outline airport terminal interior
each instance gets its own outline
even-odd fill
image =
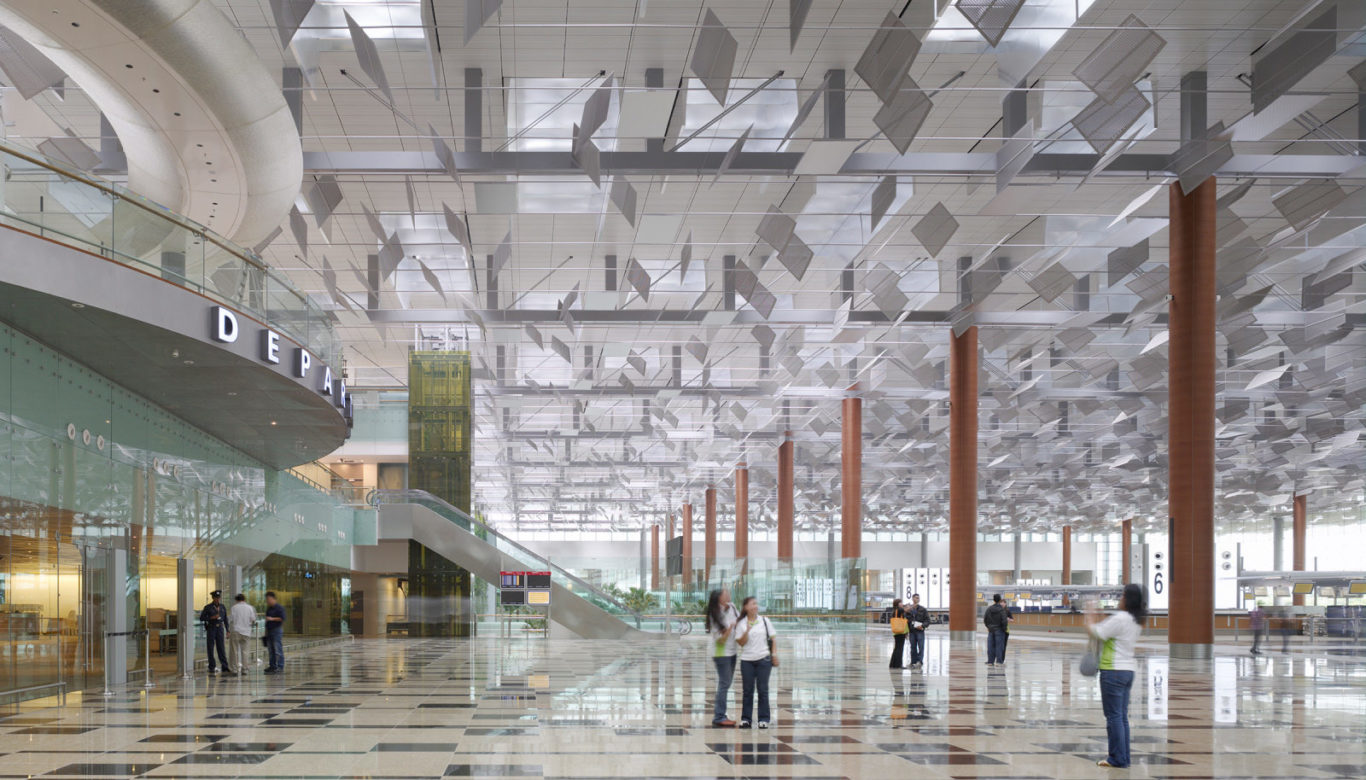
[[[1361,778],[1366,764],[1366,2],[1339,0],[0,0],[0,778],[233,778]]]

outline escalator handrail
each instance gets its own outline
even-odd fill
[[[472,528],[476,527],[533,559],[540,565],[556,573],[627,613],[639,624],[643,617],[616,598],[554,564],[539,554],[514,541],[437,496],[419,489],[385,490],[375,489],[367,497],[367,503],[377,507],[383,503],[397,504],[402,503],[431,503],[469,523]]]

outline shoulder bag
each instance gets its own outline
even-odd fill
[[[890,618],[889,622],[893,635],[900,635],[907,634],[909,630],[909,624],[907,619],[903,616],[895,616]]]
[[[1099,670],[1099,658],[1101,646],[1099,641],[1092,637],[1088,643],[1087,649],[1081,658],[1079,664],[1079,673],[1086,677],[1096,676]]]

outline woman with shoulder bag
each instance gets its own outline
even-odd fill
[[[743,702],[740,728],[750,728],[754,697],[757,687],[758,701],[758,727],[765,730],[770,726],[769,679],[773,668],[779,665],[776,653],[776,635],[768,619],[759,615],[759,608],[755,597],[748,597],[742,602],[737,641],[740,647],[739,655],[743,682]]]
[[[1108,757],[1097,762],[1102,767],[1124,768],[1130,766],[1130,735],[1128,712],[1130,694],[1136,670],[1135,649],[1146,615],[1144,597],[1141,587],[1134,583],[1124,587],[1121,602],[1122,610],[1102,619],[1098,611],[1088,610],[1087,629],[1091,637],[1101,643],[1098,660],[1101,695],[1108,736]]]
[[[890,669],[903,669],[904,648],[909,630],[909,624],[906,612],[902,604],[902,600],[898,598],[894,600],[889,619],[889,624],[894,637],[894,645],[889,665]]]

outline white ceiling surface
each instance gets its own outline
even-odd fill
[[[998,196],[995,176],[898,176],[893,205],[874,231],[868,213],[879,175],[761,175],[737,165],[736,171],[629,176],[639,196],[634,227],[609,200],[610,174],[598,189],[583,172],[449,176],[339,171],[342,201],[321,231],[309,216],[307,253],[294,242],[288,221],[264,256],[337,314],[352,387],[402,387],[409,348],[453,343],[474,353],[477,375],[475,502],[490,519],[509,528],[633,528],[662,519],[715,484],[727,526],[735,463],[751,466],[751,525],[773,524],[776,445],[781,430],[795,431],[799,526],[821,530],[838,525],[840,400],[852,383],[864,398],[865,529],[937,530],[946,526],[948,422],[944,375],[951,319],[981,323],[981,509],[983,530],[1107,529],[1120,517],[1165,517],[1166,354],[1162,276],[1167,268],[1167,178],[1112,170],[1094,177],[1021,174]],[[707,6],[697,2],[506,2],[464,46],[464,1],[394,2],[320,2],[351,12],[377,45],[400,118],[386,106],[358,61],[345,27],[309,28],[283,51],[268,0],[218,0],[269,70],[308,68],[302,140],[305,151],[431,152],[428,125],[463,153],[465,68],[483,69],[482,150],[569,150],[571,129],[604,72],[615,77],[608,118],[593,140],[602,150],[644,151],[641,129],[668,123],[653,114],[672,101],[643,93],[646,68],[662,68],[667,95],[684,86],[689,110],[671,139],[686,137],[720,109],[688,67]],[[1222,307],[1271,287],[1247,312],[1226,313],[1219,338],[1218,518],[1222,528],[1240,528],[1284,512],[1295,491],[1312,491],[1310,507],[1363,517],[1366,273],[1348,252],[1366,247],[1365,168],[1348,160],[1338,209],[1292,228],[1272,200],[1308,180],[1273,176],[1218,182],[1221,197],[1251,185],[1221,216]],[[1346,71],[1362,62],[1361,30],[1340,29],[1338,50],[1259,117],[1248,120],[1253,53],[1318,3],[1269,0],[1030,2],[996,52],[971,29],[931,31],[930,2],[913,2],[902,18],[924,41],[909,74],[926,91],[946,84],[909,152],[954,155],[1000,149],[1004,68],[1028,67],[1028,120],[1037,137],[1050,134],[1095,96],[1071,71],[1132,12],[1167,42],[1138,85],[1155,101],[1155,131],[1136,139],[1129,153],[1169,155],[1180,146],[1180,78],[1192,69],[1208,71],[1208,123],[1233,128],[1236,155],[1343,156],[1357,143],[1358,86]],[[745,150],[807,151],[826,134],[823,100],[785,145],[780,140],[799,105],[833,68],[846,69],[847,139],[868,140],[859,153],[896,156],[872,121],[880,101],[853,70],[879,23],[906,3],[816,0],[790,52],[787,2],[711,5],[738,43],[731,103],[781,70],[783,76],[683,150],[725,151],[752,125]],[[799,281],[755,232],[771,206],[792,214],[815,259]],[[722,258],[729,253],[748,265],[777,300],[767,320],[737,296],[737,312],[724,310]],[[363,207],[403,244],[405,259],[381,287],[378,310],[367,314],[366,258],[382,248]],[[946,247],[931,256],[911,229],[941,201],[961,225]],[[979,269],[1010,259],[999,285],[957,309],[960,256]],[[99,116],[70,89],[65,100],[34,98],[58,123],[90,136]],[[1301,305],[1305,280],[1326,269],[1355,275],[1307,311]],[[1108,280],[1107,255],[1147,239],[1150,253],[1136,272]],[[444,228],[443,206],[468,217],[478,290],[461,244]],[[488,307],[485,269],[506,233],[511,236],[495,307]],[[633,257],[652,279],[647,302],[625,273]],[[1045,269],[1067,285],[1051,302],[1035,292]],[[909,313],[901,324],[868,319],[889,299]],[[324,256],[352,309],[335,305],[322,275]],[[906,300],[870,293],[890,272]],[[1073,133],[1048,152],[1089,152]],[[771,327],[775,339],[765,360],[754,326]],[[618,291],[607,291],[606,256],[617,256]],[[853,265],[853,301],[845,307],[842,270]],[[1062,270],[1089,281],[1089,295],[1078,295]],[[1145,310],[1136,278],[1156,280]],[[1248,248],[1257,260],[1243,273],[1232,262]],[[660,321],[662,311],[695,313],[689,322]],[[673,348],[681,347],[681,384],[674,384]],[[679,278],[686,244],[692,263]],[[567,319],[555,311],[571,295]]]

